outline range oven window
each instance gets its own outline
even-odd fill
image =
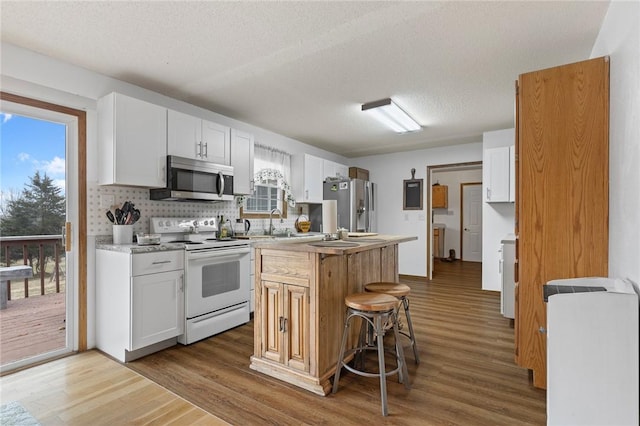
[[[171,171],[172,175],[171,180],[173,183],[173,190],[192,192],[213,193],[217,193],[217,181],[220,177],[216,174],[187,170],[173,168]]]
[[[237,290],[240,288],[240,261],[228,262],[203,266],[202,271],[202,298],[206,298]]]

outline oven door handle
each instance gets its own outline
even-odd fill
[[[249,248],[239,248],[237,249],[231,249],[227,250],[219,249],[215,250],[193,251],[188,252],[188,260],[196,259],[211,258],[218,258],[225,257],[242,255],[251,253]]]

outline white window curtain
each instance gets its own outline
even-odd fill
[[[295,199],[291,193],[290,182],[291,159],[290,154],[278,149],[264,145],[256,143],[254,147],[254,165],[255,175],[254,177],[256,184],[265,183],[269,181],[276,181],[279,188],[283,190],[285,194],[285,199],[290,206],[295,206]]]

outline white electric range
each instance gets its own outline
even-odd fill
[[[250,316],[250,244],[245,240],[236,240],[232,238],[216,239],[219,223],[216,217],[209,218],[150,218],[151,233],[160,234],[160,243],[184,243],[185,261],[185,321],[184,334],[178,337],[178,342],[186,345],[249,322]]]

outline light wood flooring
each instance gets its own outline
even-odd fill
[[[530,386],[528,372],[513,363],[513,327],[499,312],[499,293],[481,291],[481,264],[457,262],[438,262],[433,281],[405,277],[401,281],[411,286],[411,310],[420,350],[421,364],[416,366],[410,350],[407,355],[411,389],[407,390],[394,377],[388,378],[389,417],[380,416],[379,380],[354,375],[343,370],[338,393],[321,397],[249,369],[249,358],[253,351],[253,322],[189,346],[179,345],[125,365],[219,418],[235,425],[364,424],[416,425],[545,425],[545,391]],[[203,412],[182,405],[184,401],[177,397],[165,399],[165,393],[137,376],[125,379],[122,370],[133,373],[112,360],[92,351],[0,378],[3,404],[8,395],[21,402],[42,424],[107,424],[198,424],[216,420],[197,416]],[[49,376],[55,371],[67,378],[75,377],[81,384],[69,384],[66,390],[57,393],[55,385],[64,378]],[[114,366],[99,372],[93,366],[104,362]],[[78,361],[88,355],[91,362]]]
[[[0,403],[5,404],[17,400],[41,425],[116,425],[133,424],[142,425],[151,424],[174,425],[223,425],[228,424],[167,390],[96,351],[92,350],[37,366],[0,378]],[[7,424],[0,418],[0,424]]]

